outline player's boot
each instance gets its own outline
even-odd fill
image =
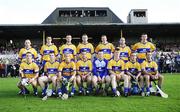
[[[86,90],[86,95],[89,95],[90,93],[90,91],[88,90]]]
[[[146,96],[150,96],[150,92],[146,92]]]
[[[161,96],[159,91],[157,89],[156,94],[156,96]]]
[[[128,97],[128,92],[125,92],[124,95],[126,97]]]
[[[56,91],[52,89],[52,96],[56,96]]]
[[[79,94],[82,95],[83,93],[83,88],[81,86],[79,89]]]
[[[72,89],[70,95],[72,98],[74,96],[75,92],[75,87],[72,87]]]
[[[25,94],[30,94],[30,92],[27,88],[23,89],[25,90]]]
[[[120,93],[117,89],[115,96],[119,97],[120,96],[122,95]]]
[[[62,93],[61,88],[58,88],[57,95],[58,93],[58,98],[61,98],[62,97]]]
[[[38,95],[38,92],[36,91],[34,91],[33,95],[36,96]]]
[[[141,96],[145,97],[143,96],[145,96],[145,92],[141,92]]]

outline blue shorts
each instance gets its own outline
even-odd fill
[[[129,60],[124,60],[124,63],[127,63],[128,61]]]
[[[142,63],[147,59],[136,59],[139,61],[137,62],[141,64]]]
[[[108,76],[105,74],[101,74],[99,75],[95,75],[96,77],[100,76],[101,80],[102,78]]]

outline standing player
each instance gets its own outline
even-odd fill
[[[94,88],[95,88],[97,94],[101,88],[102,89],[103,89],[105,94],[105,90],[106,92],[108,88],[110,83],[110,75],[109,77],[107,67],[108,61],[104,58],[103,51],[99,51],[98,54],[97,60],[96,58],[93,62],[93,74],[92,83]],[[105,88],[103,88],[102,84],[105,84]],[[98,83],[100,87],[98,89]]]
[[[20,62],[24,61],[25,59],[26,61],[26,54],[27,52],[31,52],[32,54],[33,61],[34,61],[38,58],[37,51],[33,48],[31,46],[31,42],[28,38],[26,41],[25,39],[25,46],[23,49],[22,47],[19,53],[19,56],[18,57]]]
[[[133,85],[138,88],[137,86],[139,85],[139,80],[140,82],[140,87],[139,89],[143,88],[144,84],[143,86],[143,77],[141,75],[141,65],[137,62],[137,58],[136,53],[132,53],[130,56],[130,61],[126,63],[125,68],[125,72],[128,76],[129,74],[130,79],[129,84],[129,92],[131,92],[130,89],[132,84],[131,83],[131,82],[135,82],[135,85]],[[138,91],[134,91],[134,86],[133,88],[133,93],[136,94],[140,92]],[[142,96],[144,96],[144,93],[142,93]]]
[[[76,66],[75,62],[71,60],[71,54],[66,54],[68,53],[64,54],[65,60],[61,62],[58,69],[59,73],[57,79],[58,83],[57,81],[58,85],[58,94],[60,98],[62,94],[68,94],[69,91],[67,90],[70,88],[66,88],[66,86],[63,82],[63,81],[67,81],[67,82],[72,84],[72,89],[70,95],[73,96],[74,96],[75,89],[76,77],[75,78],[76,74]],[[60,83],[58,82],[62,82],[62,88],[60,88]]]
[[[49,57],[50,52],[53,52],[55,55],[56,57],[58,55],[58,51],[56,46],[52,43],[52,37],[48,36],[46,39],[46,44],[41,47],[40,52],[40,53],[42,57],[42,61],[41,59],[43,68],[44,67],[45,63],[50,60],[50,55]]]
[[[20,74],[20,82],[18,83],[18,87],[21,91],[20,90],[19,94],[28,94],[29,92],[25,86],[29,84],[31,84],[33,88],[34,92],[34,95],[37,95],[38,94],[37,89],[37,81],[39,70],[39,69],[36,63],[34,63],[32,58],[32,54],[31,52],[27,52],[26,55],[26,60],[21,63],[20,66],[19,70]]]
[[[40,85],[42,89],[42,96],[45,96],[46,95],[46,91],[47,87],[46,86],[47,84],[52,82],[52,95],[56,95],[56,87],[57,83],[56,83],[58,72],[59,62],[56,61],[56,57],[54,53],[55,52],[50,52],[49,55],[50,56],[50,60],[45,63],[44,70],[45,74],[44,72],[44,76],[39,77],[38,80]]]
[[[113,44],[108,42],[107,39],[106,35],[102,35],[101,37],[102,43],[101,43],[96,47],[95,51],[96,55],[99,51],[102,51],[104,55],[104,57],[106,60],[110,60],[112,57],[112,53],[113,53],[115,48],[114,48]]]
[[[91,89],[90,85],[91,86],[92,69],[92,64],[91,60],[88,60],[87,55],[87,54],[86,50],[83,51],[81,51],[81,55],[82,57],[76,64],[77,75],[76,78],[77,84],[79,88],[79,93],[82,94],[84,90],[83,83],[83,82],[87,82],[87,88],[86,92],[88,95]]]
[[[141,37],[141,42],[136,43],[132,48],[133,51],[139,54],[137,54],[138,60],[138,62],[141,63],[145,60],[146,60],[146,54],[147,52],[151,52],[155,51],[156,47],[155,49],[154,43],[153,45],[152,43],[147,41],[148,36],[146,35],[148,34],[142,34]]]
[[[130,50],[129,46],[126,46],[126,41],[124,37],[120,38],[120,39],[119,43],[120,41],[119,49],[120,55],[119,55],[122,60],[126,63],[128,62],[131,52],[131,48]]]
[[[114,54],[114,58],[109,61],[108,65],[108,69],[110,74],[111,80],[112,90],[114,94],[114,96],[119,96],[120,94],[118,90],[117,89],[117,83],[118,83],[122,80],[124,80],[124,94],[126,98],[128,95],[128,82],[129,78],[125,73],[124,75],[124,70],[125,64],[123,60],[121,60],[119,55],[120,53],[119,54],[119,50],[120,49],[116,48]]]
[[[150,94],[150,90],[149,88],[151,79],[152,80],[158,80],[158,86],[161,88],[164,77],[163,76],[159,74],[158,70],[158,66],[156,62],[152,60],[152,53],[150,52],[145,54],[147,54],[147,61],[144,61],[141,65],[143,74],[145,79],[146,87],[146,96],[149,96]]]
[[[73,44],[72,44],[71,40],[72,42],[72,36],[71,35],[67,35],[66,38],[66,44],[65,44],[60,47],[59,47],[61,58],[61,60],[64,60],[65,58],[64,54],[69,54],[71,59],[71,60],[76,61],[76,46]]]
[[[91,60],[92,59],[92,55],[94,52],[94,48],[92,44],[88,42],[88,36],[85,34],[83,34],[82,37],[82,43],[79,43],[78,47],[77,45],[77,53],[79,56],[77,57],[81,58],[83,56],[80,55],[82,51],[85,51],[88,59]]]

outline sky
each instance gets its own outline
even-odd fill
[[[180,0],[0,0],[0,24],[38,24],[42,23],[45,18],[49,15],[58,7],[108,7],[122,20],[126,23],[127,21],[127,17],[131,9],[148,9],[148,22],[151,23],[175,23],[180,22],[180,12],[179,14],[180,6]]]

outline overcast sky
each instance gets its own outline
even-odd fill
[[[180,0],[0,0],[0,24],[40,24],[50,13],[54,11],[56,7],[108,7],[120,18],[126,23],[127,21],[127,16],[130,10],[133,9],[148,9],[148,19],[149,23],[154,23],[175,22],[180,22]]]

